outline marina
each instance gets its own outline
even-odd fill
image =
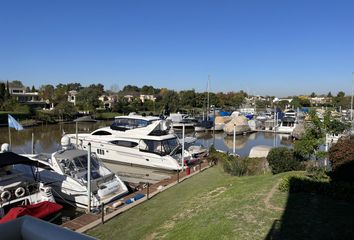
[[[2,19],[0,48],[0,239],[27,240],[100,239],[104,240],[209,239],[354,239],[354,94],[353,43],[354,1],[260,1],[51,1],[18,1],[0,1]]]
[[[207,169],[221,161],[221,166],[232,175],[239,176],[257,173],[265,173],[271,169],[267,157],[270,150],[289,152],[291,157],[294,140],[302,137],[305,130],[306,118],[313,118],[314,114],[305,114],[299,110],[287,109],[284,112],[276,108],[258,113],[252,108],[241,108],[231,113],[212,110],[206,114],[193,116],[178,113],[167,116],[140,115],[134,112],[127,115],[114,116],[112,120],[98,120],[92,116],[82,116],[73,121],[59,121],[53,125],[42,122],[38,125],[23,127],[12,117],[8,116],[9,128],[0,128],[0,141],[4,142],[1,147],[2,155],[13,154],[15,160],[17,156],[32,164],[20,164],[12,169],[27,177],[35,176],[36,183],[46,187],[46,194],[53,197],[50,201],[30,202],[22,207],[3,208],[4,221],[21,216],[12,212],[25,211],[31,216],[45,217],[55,215],[51,222],[77,232],[83,233],[148,200],[154,196]],[[317,146],[327,152],[329,148],[340,137],[349,133],[343,131],[341,135],[326,134],[326,144]],[[7,194],[16,196],[16,200],[21,200],[23,187],[16,189],[4,189],[1,193],[2,201],[7,200]],[[328,161],[323,159],[314,163],[318,167],[328,167]],[[323,121],[332,113],[328,112],[317,121]],[[336,119],[343,128],[351,126]],[[300,168],[300,163],[293,163],[296,168]],[[14,128],[19,131],[10,131]]]
[[[54,153],[52,158],[50,153],[60,151],[63,144],[63,136],[75,136],[76,128],[80,134],[85,134],[97,131],[102,131],[97,129],[106,129],[111,123],[111,121],[103,121],[99,122],[92,121],[88,122],[49,124],[44,124],[26,128],[22,131],[12,133],[12,151],[21,155],[28,157],[34,161],[39,161],[43,164],[47,164],[48,159],[53,158],[50,162],[54,160]],[[108,161],[104,161],[104,165],[119,177],[127,186],[130,194],[136,195],[139,191],[146,194],[146,187],[148,183],[151,186],[157,185],[160,186],[165,181],[176,181],[176,172],[170,170],[133,164]],[[252,132],[236,136],[236,151],[238,155],[247,157],[252,147],[259,145],[278,146],[291,146],[292,143],[288,136],[282,136],[271,133],[261,132]],[[231,153],[233,148],[233,138],[222,132],[215,132],[211,131],[197,132],[188,129],[185,135],[187,147],[190,143],[193,146],[202,146],[207,150],[213,144],[217,150]],[[83,214],[82,210],[73,208],[70,198],[60,202],[65,203],[61,221],[56,222],[63,223],[70,221]],[[0,137],[0,142],[7,142],[7,128],[0,128]],[[62,191],[72,191],[62,189],[59,185],[53,185],[55,195]],[[179,138],[182,138],[182,131],[175,128],[175,132]],[[100,203],[91,202],[91,207],[100,208]],[[51,177],[42,169],[42,180],[47,178],[44,176]],[[87,208],[87,203],[80,203],[81,207]],[[83,202],[87,190],[83,190]],[[60,196],[59,200],[64,199],[66,194]],[[75,138],[70,140],[75,143]],[[36,153],[42,153],[37,156]],[[47,181],[52,182],[49,178]],[[94,152],[98,152],[95,148]],[[31,171],[27,170],[28,174]],[[199,149],[198,147],[192,149]],[[69,149],[68,151],[75,151]]]

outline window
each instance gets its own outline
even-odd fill
[[[111,143],[119,146],[132,148],[137,146],[138,144],[139,143],[129,141],[119,140],[114,140],[116,141],[111,141]]]
[[[177,138],[171,138],[173,139],[168,139],[160,141],[161,140],[146,140],[148,139],[141,140],[142,142],[139,149],[142,151],[144,151],[154,153],[159,155],[164,156],[169,154],[176,149],[179,145]]]
[[[110,132],[101,130],[99,131],[95,131],[97,132],[92,133],[92,135],[112,135]]]
[[[121,130],[133,129],[138,128],[145,127],[152,123],[152,121],[149,121],[141,119],[122,118],[117,118],[113,123],[111,126],[112,129],[116,129],[118,130],[123,129]]]

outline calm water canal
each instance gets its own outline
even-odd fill
[[[12,144],[12,150],[17,153],[31,153],[32,133],[34,133],[35,145],[35,152],[38,153],[42,152],[49,153],[53,152],[59,149],[61,137],[65,133],[75,133],[75,123],[63,123],[61,124],[41,125],[24,129],[23,131],[17,131],[11,128]],[[251,148],[258,145],[279,146],[291,146],[292,142],[287,135],[275,135],[272,133],[267,133],[259,132],[246,135],[238,136],[236,138],[236,153],[242,156],[248,156]],[[215,133],[215,139],[211,131],[204,133],[187,133],[186,136],[194,135],[198,138],[197,143],[202,144],[207,147],[211,145],[215,142],[215,148],[225,151],[232,152],[233,146],[233,137],[221,132]],[[111,121],[101,121],[103,122],[91,123],[79,123],[78,126],[79,132],[90,132],[98,128],[110,125]],[[8,131],[8,127],[0,127],[0,143],[9,143]]]

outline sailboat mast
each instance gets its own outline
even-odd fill
[[[352,72],[352,78],[353,80],[352,85],[352,89],[351,104],[351,116],[350,114],[351,118],[351,122],[353,122],[353,96],[354,92],[353,94],[354,90],[354,72]]]
[[[210,93],[210,75],[208,75],[208,79],[207,90],[207,119],[208,121],[208,117],[210,104],[209,91]]]

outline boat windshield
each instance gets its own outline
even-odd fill
[[[112,124],[111,127],[112,129],[123,130],[128,130],[138,128],[145,127],[151,124],[154,121],[141,119],[122,118],[117,118]]]
[[[87,172],[88,162],[87,155],[86,154],[82,155],[76,156],[71,159],[61,159],[60,164],[63,168],[65,173],[79,180],[83,180],[87,181]],[[100,165],[98,160],[95,154],[91,154],[91,178],[94,179],[101,177],[99,173],[99,169]]]
[[[142,142],[140,145],[140,150],[143,151],[154,153],[163,156],[168,155],[174,150],[178,147],[179,143],[177,139],[178,138],[170,138],[172,139],[158,140],[146,140],[148,139],[141,140]]]

